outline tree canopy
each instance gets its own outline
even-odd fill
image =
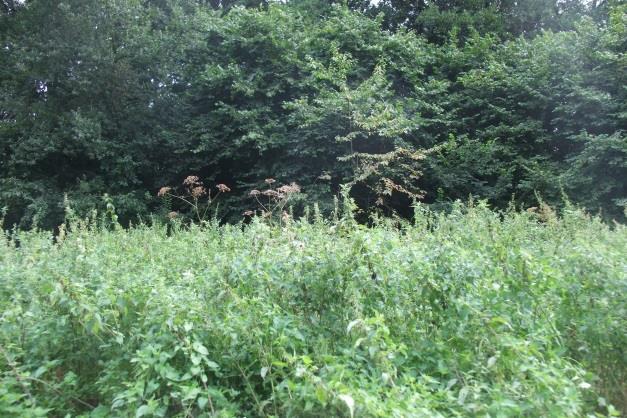
[[[122,220],[130,221],[165,208],[155,193],[162,185],[179,184],[190,173],[210,182],[227,184],[233,189],[221,215],[236,220],[252,203],[247,193],[269,177],[301,185],[303,201],[330,207],[341,185],[351,184],[353,195],[362,209],[405,212],[415,198],[441,208],[456,199],[481,198],[500,208],[511,203],[533,207],[539,197],[554,204],[567,198],[610,219],[624,219],[627,171],[627,88],[626,78],[627,6],[620,1],[538,0],[519,2],[506,0],[458,1],[315,1],[87,0],[2,0],[0,10],[0,205],[7,208],[5,225],[54,227],[62,221],[65,195],[79,212],[104,205],[101,196],[108,192]]]

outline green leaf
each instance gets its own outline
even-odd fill
[[[204,397],[199,397],[197,400],[198,405],[199,409],[204,410],[208,402],[208,398]]]
[[[355,403],[353,398],[348,394],[342,394],[338,396],[344,403],[345,403],[349,410],[351,418],[354,417],[354,413]]]
[[[147,405],[141,405],[136,411],[136,415],[135,413],[136,418],[142,417],[148,415],[152,413],[152,412],[151,408]]]
[[[204,356],[208,355],[209,353],[206,347],[199,342],[195,341],[192,346],[194,350]]]

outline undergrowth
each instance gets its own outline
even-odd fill
[[[413,223],[381,221],[369,228],[354,223],[348,215],[329,222],[318,218],[271,225],[256,217],[249,225],[182,225],[173,220],[175,227],[138,225],[127,229],[92,221],[69,223],[55,239],[49,232],[12,232],[0,240],[0,416],[198,416],[391,417],[508,416],[550,417],[619,415],[627,406],[626,388],[627,231],[623,225],[609,225],[572,209],[550,218],[534,212],[495,212],[480,204],[456,207],[450,214],[435,214],[418,205]]]

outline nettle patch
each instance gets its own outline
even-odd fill
[[[415,416],[608,416],[625,409],[626,262],[627,232],[623,225],[608,226],[573,209],[547,217],[545,211],[495,213],[483,205],[457,206],[448,214],[435,214],[418,205],[413,223],[385,220],[368,229],[352,221],[349,205],[330,222],[319,217],[279,222],[252,215],[247,224],[220,226],[206,221],[201,226],[170,222],[170,226],[137,226],[127,230],[97,219],[66,224],[56,238],[45,232],[14,232],[0,240],[0,382],[0,416],[177,416],[181,417],[298,416],[396,417]]]

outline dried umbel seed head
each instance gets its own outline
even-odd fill
[[[253,190],[249,193],[250,196],[255,197],[260,195],[262,193],[258,190],[255,189]]]
[[[291,219],[291,217],[289,213],[283,210],[281,218],[284,223],[286,223],[290,221]]]
[[[202,186],[197,186],[192,188],[190,194],[191,192],[192,197],[197,198],[204,196],[207,192],[205,188]]]
[[[172,212],[169,212],[167,216],[168,216],[169,219],[173,219],[177,217],[178,216],[178,212],[174,211],[170,211]]]
[[[271,189],[267,189],[262,192],[263,195],[270,197],[279,197],[279,193],[276,191]]]
[[[319,176],[318,175],[318,179],[325,181],[328,181],[332,179],[331,175],[325,172]]]
[[[285,185],[278,188],[277,191],[278,192],[282,194],[288,194],[297,193],[301,191],[301,188],[296,183],[292,183],[289,185]]]
[[[169,193],[171,189],[171,187],[166,186],[160,188],[157,194],[157,196],[162,197]]]
[[[250,210],[247,210],[243,212],[243,215],[246,216],[252,216],[254,215],[254,211]]]
[[[384,201],[382,197],[380,197],[375,201],[375,205],[380,206],[382,206],[384,203]]]
[[[266,180],[265,178],[265,183],[270,184],[268,185],[275,183],[276,181],[275,179],[271,178],[267,178]]]
[[[225,192],[229,192],[232,190],[229,187],[224,184],[218,184],[216,187],[219,191],[225,193]]]
[[[183,182],[183,185],[190,186],[199,185],[201,184],[200,179],[196,176],[189,176],[185,178]]]

